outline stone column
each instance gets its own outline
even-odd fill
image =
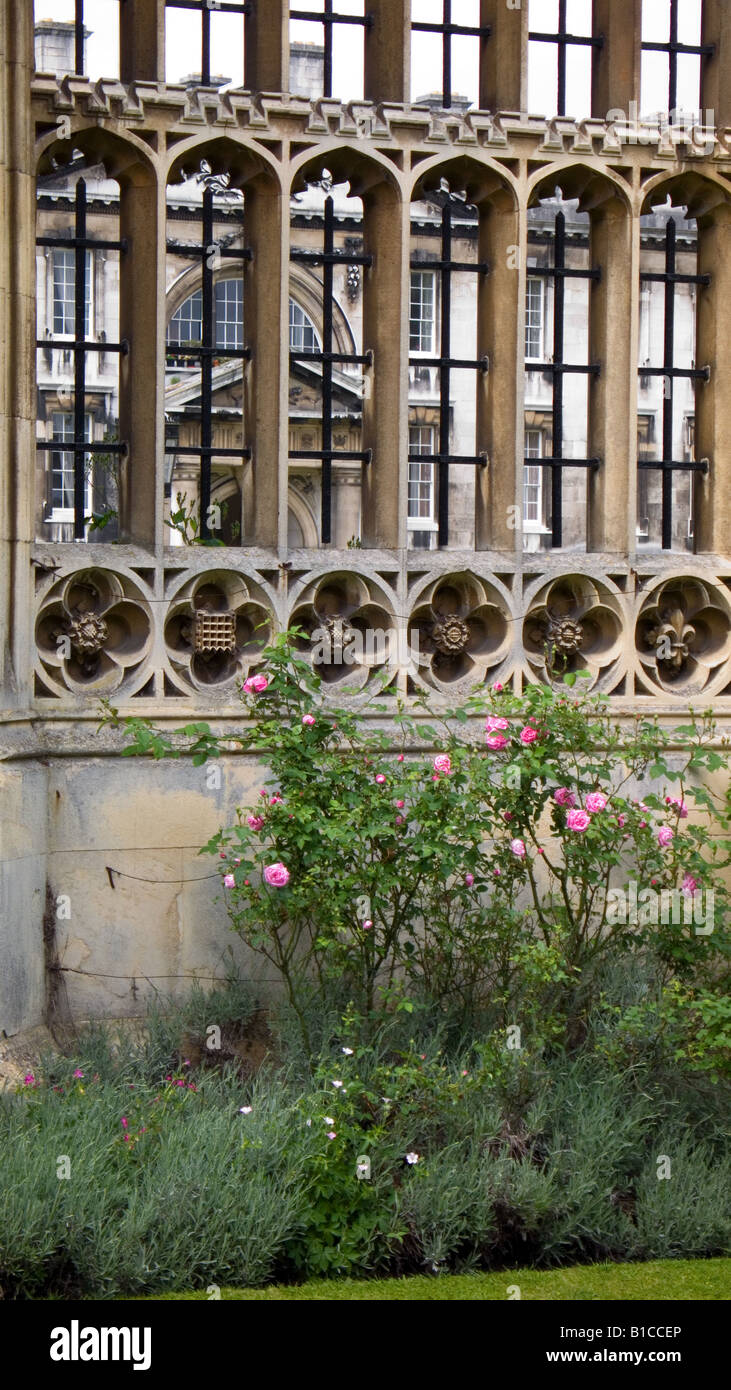
[[[731,10],[727,0],[704,0],[702,8],[702,43],[714,43],[715,49],[713,54],[702,58],[700,102],[704,123],[706,110],[713,111],[711,119],[718,130],[731,129]]]
[[[120,77],[123,82],[145,81],[165,83],[165,0],[124,0],[120,5]],[[171,21],[174,22],[175,11],[170,11]]]
[[[164,456],[164,421],[163,416],[165,349],[165,226],[166,210],[164,181],[138,165],[128,172],[110,170],[120,181],[120,236],[128,241],[128,251],[120,256],[120,339],[130,343],[130,355],[120,357],[120,435],[129,445],[129,455],[122,465],[120,479],[120,539],[151,547],[162,540],[162,463]]]
[[[246,265],[244,284],[244,323],[245,341],[252,351],[252,360],[244,366],[244,438],[252,452],[252,459],[242,467],[243,543],[267,547],[286,547],[287,527],[288,369],[288,309],[289,205],[272,173],[261,174],[245,184],[245,240],[253,252],[253,260]]]
[[[640,236],[638,218],[633,219],[625,201],[614,193],[605,179],[590,184],[580,204],[581,210],[591,212],[590,264],[601,269],[601,280],[589,282],[589,360],[600,365],[599,375],[588,379],[588,456],[601,459],[599,470],[589,472],[587,480],[587,548],[591,551],[634,551],[636,528],[637,416],[638,392],[639,270]]]
[[[364,250],[374,256],[373,268],[364,270],[363,345],[374,352],[374,368],[364,368],[365,392],[363,407],[363,449],[372,449],[372,464],[363,466],[362,543],[365,548],[402,548],[406,541],[406,506],[408,434],[408,326],[407,319],[410,233],[409,207],[400,201],[394,186],[379,179],[368,191],[357,179],[353,191],[362,196],[364,204]]]
[[[32,122],[28,97],[34,68],[33,7],[24,0],[7,0],[0,13],[0,702],[3,706],[27,702],[30,693],[32,576],[29,550],[34,538],[36,461],[35,438],[35,160]]]
[[[495,111],[526,111],[528,106],[528,0],[480,0],[480,25],[490,25],[491,35],[488,41],[482,45],[480,69],[480,109]]]
[[[630,102],[635,102],[639,112],[640,92],[642,0],[622,0],[619,4],[614,0],[593,0],[592,33],[603,38],[602,49],[593,48],[592,75],[592,115],[604,120],[610,110],[621,111],[630,119]]]
[[[289,91],[289,0],[257,0],[245,21],[245,85],[250,91],[285,92]]]
[[[699,382],[696,388],[695,456],[697,460],[707,458],[710,462],[709,475],[695,474],[695,541],[697,550],[727,556],[731,548],[731,414],[728,403],[731,398],[731,358],[728,348],[728,327],[726,307],[731,296],[731,207],[720,190],[713,190],[719,200],[718,205],[704,214],[696,210],[699,232],[698,273],[711,275],[711,286],[698,289],[696,363],[700,366],[710,365],[711,377],[708,383]],[[692,202],[688,214],[695,215]]]
[[[411,37],[410,0],[368,0],[366,7],[374,22],[371,28],[365,30],[365,62],[364,93],[366,101],[406,104],[410,102],[411,60]]]
[[[479,260],[489,262],[490,274],[480,277],[478,293],[478,353],[489,358],[489,373],[477,379],[477,449],[487,451],[489,466],[476,469],[475,506],[475,548],[513,552],[519,544],[520,531],[517,521],[516,504],[522,496],[525,267],[521,248],[525,243],[525,211],[518,208],[511,193],[500,184],[480,202]]]
[[[361,493],[361,467],[357,464],[337,464],[333,466],[332,481],[332,523],[333,545],[335,549],[345,549],[352,538],[360,535]]]

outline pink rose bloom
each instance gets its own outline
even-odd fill
[[[503,814],[503,819],[508,823],[512,821],[514,817],[512,812],[506,811],[501,814]]]
[[[272,865],[266,866],[264,870],[264,879],[270,886],[279,887],[286,886],[290,878],[289,872],[283,863],[277,862]]]
[[[373,928],[373,923],[371,919],[366,919],[362,925],[363,930],[367,930]]]
[[[307,714],[302,717],[302,724],[305,726],[312,726],[315,722],[315,718],[311,714]]]
[[[534,728],[527,726],[521,730],[520,739],[523,744],[527,745],[537,740],[538,734]]]
[[[493,872],[495,876],[499,876],[501,875],[501,871],[499,867],[495,867],[493,871]]]
[[[623,814],[619,814],[617,817],[617,825],[621,828],[625,826],[626,820],[626,816]]]
[[[493,684],[492,688],[494,692],[499,693],[503,691],[503,686],[499,681]]]
[[[566,822],[567,828],[574,831],[582,832],[586,830],[590,823],[591,817],[586,811],[579,809],[570,809],[567,813]]]
[[[263,817],[252,814],[247,815],[247,822],[249,826],[253,831],[258,832],[262,827],[264,823]]]
[[[279,804],[283,804],[283,798],[277,794],[276,794],[271,797],[270,804],[273,805]]]
[[[468,872],[465,876],[465,882],[466,886],[471,887],[474,883],[474,878],[473,874]]]
[[[553,799],[557,805],[571,807],[575,806],[575,795],[567,788],[561,787],[556,789],[553,795]]]
[[[257,674],[246,679],[244,683],[243,688],[246,693],[262,693],[268,686],[268,678],[262,674]]]
[[[673,832],[669,827],[661,827],[657,834],[657,841],[660,848],[666,848],[671,844],[674,837]]]
[[[700,888],[700,882],[694,878],[693,874],[687,873],[684,877],[682,883],[681,890],[684,896],[689,897],[693,897]]]
[[[679,818],[683,819],[687,818],[688,814],[687,806],[681,798],[670,796],[665,797],[666,804],[675,807]]]
[[[235,878],[233,874],[229,873],[224,876],[223,885],[227,888],[233,888],[235,885]]]
[[[603,793],[598,792],[596,793],[590,793],[586,798],[586,810],[593,814],[599,812],[603,811],[606,807],[608,799]]]
[[[510,850],[517,858],[521,859],[525,857],[526,851],[525,845],[522,839],[516,838],[510,842]]]
[[[445,754],[442,754],[435,757],[433,765],[437,772],[447,774],[451,771],[451,761],[449,756]]]
[[[397,800],[395,804],[397,808],[402,809],[405,805],[405,804],[404,800],[400,799],[398,800]]]
[[[386,782],[386,776],[382,773],[376,775],[375,780],[377,784],[381,785]]]
[[[509,721],[502,717],[498,717],[490,716],[486,721],[485,727],[488,732],[503,731],[508,730],[509,726]]]
[[[396,824],[400,824],[404,823],[405,818],[401,815],[400,814],[396,816],[395,821]]]
[[[496,751],[503,749],[507,746],[509,740],[503,733],[488,733],[486,736],[486,744],[489,749]]]
[[[404,754],[399,754],[397,760],[399,762],[403,762],[404,760]]]

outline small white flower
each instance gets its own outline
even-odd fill
[[[329,1117],[325,1116],[323,1122],[327,1124],[332,1126],[335,1122],[334,1117]]]
[[[245,1106],[240,1108],[239,1113],[246,1115],[252,1113],[252,1106]]]
[[[343,1047],[342,1050],[343,1054],[348,1056],[353,1055],[353,1049],[347,1047]]]
[[[340,1080],[332,1080],[331,1084],[337,1089],[343,1088],[343,1082]]]
[[[410,1152],[405,1155],[406,1161],[409,1165],[415,1165],[419,1160],[419,1155],[414,1152]]]

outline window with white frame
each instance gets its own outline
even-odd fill
[[[74,522],[74,455],[72,447],[70,450],[54,449],[51,456],[50,501],[51,514],[48,519],[57,522]],[[60,444],[74,444],[74,415],[69,412],[53,412],[51,420],[52,428],[52,442]],[[91,455],[86,455],[85,460],[85,512],[90,515],[92,510]],[[92,414],[85,414],[85,439],[92,441]]]
[[[314,352],[319,350],[319,343],[316,331],[312,322],[305,312],[291,297],[289,303],[289,346],[291,351]]]
[[[525,359],[539,361],[543,360],[544,285],[542,278],[535,276],[529,276],[527,280],[526,293],[525,336]]]
[[[243,281],[239,278],[216,281],[214,288],[215,303],[216,347],[239,349],[243,347]]]
[[[58,249],[53,252],[53,336],[63,335],[74,336],[75,330],[75,289],[76,283],[75,250]],[[87,249],[86,254],[84,335],[87,340],[91,337],[92,274],[93,263],[91,251]]]
[[[433,354],[435,350],[435,273],[431,270],[412,270],[410,280],[410,352]]]
[[[431,548],[438,529],[435,517],[435,465],[431,460],[410,458],[408,478],[408,527],[410,544],[416,548]],[[435,449],[433,425],[415,424],[409,426],[409,454],[431,455]]]
[[[523,517],[525,529],[541,530],[545,529],[544,493],[543,480],[544,470],[542,466],[525,464],[523,486]],[[537,428],[526,428],[525,433],[525,458],[539,458],[543,457],[543,432]]]

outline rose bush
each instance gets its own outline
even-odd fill
[[[519,696],[501,687],[479,691],[453,711],[397,706],[390,726],[325,702],[320,680],[285,633],[265,652],[265,673],[243,686],[248,724],[220,738],[204,723],[189,725],[178,740],[139,720],[127,720],[131,753],[192,758],[199,765],[234,744],[260,759],[272,776],[254,806],[240,808],[238,823],[215,834],[204,850],[218,857],[233,927],[280,975],[311,1052],[304,1000],[313,989],[325,996],[335,987],[368,1018],[425,1000],[470,1016],[486,1007],[499,1027],[518,1021],[545,1039],[581,1037],[605,962],[627,952],[649,961],[661,984],[676,976],[688,989],[722,982],[728,959],[726,866],[728,810],[708,785],[710,775],[726,767],[728,754],[708,713],[673,731],[644,715],[618,721],[602,698],[575,694],[573,674],[559,690],[536,684]]]

